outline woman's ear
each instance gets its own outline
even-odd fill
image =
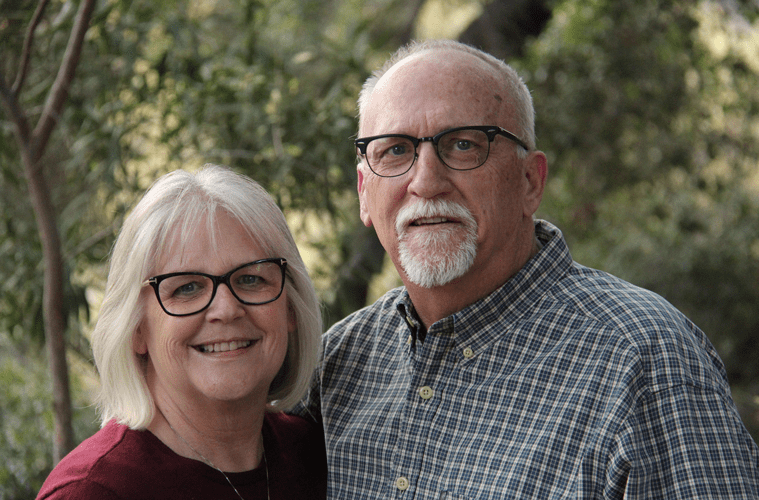
[[[297,329],[297,320],[296,316],[295,311],[291,304],[288,303],[287,320],[287,329],[288,333],[294,333]]]
[[[132,337],[132,347],[134,352],[138,355],[142,356],[146,355],[148,351],[147,342],[144,334],[144,330],[141,323],[137,328]]]

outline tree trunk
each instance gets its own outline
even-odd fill
[[[527,40],[531,37],[536,37],[541,33],[552,14],[550,0],[495,0],[486,5],[482,15],[477,19],[460,35],[459,40],[479,48],[503,60],[521,57]]]
[[[53,460],[56,465],[75,445],[72,422],[70,391],[65,339],[66,319],[63,309],[64,298],[63,267],[61,244],[51,194],[45,179],[41,166],[32,161],[32,155],[28,151],[23,153],[24,169],[31,201],[34,210],[43,251],[44,268],[43,315],[48,360],[52,384],[54,423]]]
[[[43,156],[51,135],[61,115],[81,55],[84,39],[95,5],[95,0],[82,0],[74,20],[73,26],[59,70],[48,94],[40,118],[33,131],[18,98],[23,88],[31,59],[31,50],[36,29],[42,18],[49,0],[40,0],[28,27],[15,83],[10,87],[3,72],[4,68],[0,68],[0,98],[13,124],[21,156],[31,202],[35,213],[44,260],[43,316],[49,367],[51,376],[54,406],[54,426],[53,463],[57,464],[75,445],[72,422],[71,401],[65,337],[67,323],[64,311],[64,278],[61,242],[58,230],[55,210],[45,178]]]
[[[384,260],[385,252],[373,228],[368,228],[359,222],[344,245],[345,261],[337,278],[335,299],[325,307],[323,320],[325,329],[349,314],[365,306],[368,294],[369,285],[372,277],[381,271]]]

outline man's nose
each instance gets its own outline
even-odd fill
[[[431,142],[420,142],[416,152],[417,157],[409,173],[412,178],[408,188],[409,192],[419,197],[424,198],[431,199],[448,192],[451,187],[450,176],[452,171],[442,162],[437,153],[435,145]]]

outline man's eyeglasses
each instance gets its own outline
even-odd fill
[[[417,148],[421,142],[432,142],[439,158],[447,167],[456,170],[470,170],[478,168],[485,163],[489,155],[490,145],[497,135],[502,135],[529,152],[529,147],[514,134],[498,126],[467,126],[446,130],[434,136],[417,138],[402,134],[388,134],[356,139],[354,142],[360,155],[365,158],[372,172],[381,177],[394,177],[402,175],[409,171],[417,158]]]
[[[152,277],[143,282],[143,286],[152,285],[161,308],[170,316],[187,316],[199,313],[210,306],[220,284],[225,284],[237,300],[246,305],[257,305],[269,303],[279,298],[283,292],[287,262],[285,258],[269,258],[255,261],[242,265],[221,276],[195,272],[175,272]]]

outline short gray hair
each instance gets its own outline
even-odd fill
[[[144,376],[144,363],[133,350],[133,337],[144,315],[144,306],[139,299],[144,280],[154,273],[170,238],[177,235],[184,240],[197,225],[204,222],[212,228],[218,212],[222,210],[238,221],[269,256],[285,258],[288,263],[285,287],[288,303],[296,319],[297,328],[289,334],[287,353],[282,367],[270,387],[267,410],[280,411],[293,407],[307,390],[319,357],[322,325],[318,298],[283,214],[270,195],[256,182],[227,168],[208,164],[195,174],[182,170],[171,172],[156,181],[126,219],[112,251],[104,299],[93,334],[92,349],[102,384],[98,400],[103,425],[113,419],[134,429],[144,429],[151,421],[156,410]]]
[[[364,83],[360,92],[358,103],[359,123],[361,123],[371,96],[377,83],[386,72],[396,64],[409,57],[426,51],[445,50],[455,50],[474,55],[492,66],[502,75],[502,83],[506,91],[513,97],[518,126],[519,130],[511,131],[516,134],[532,149],[536,148],[535,129],[535,113],[531,93],[523,80],[513,68],[503,61],[483,51],[466,44],[453,40],[430,40],[426,41],[414,41],[402,47],[392,54],[382,67],[375,71]]]

